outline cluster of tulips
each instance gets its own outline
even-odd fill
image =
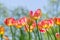
[[[19,19],[15,19],[15,18],[11,17],[10,18],[7,18],[4,20],[5,25],[9,26],[12,35],[12,39],[11,40],[16,40],[16,39],[15,37],[17,32],[16,31],[17,29],[19,29],[19,31],[20,31],[18,35],[20,35],[18,40],[26,40],[24,39],[25,36],[24,35],[22,35],[22,32],[27,32],[29,34],[29,37],[28,40],[31,40],[31,33],[34,32],[35,35],[35,39],[34,40],[44,40],[42,39],[42,33],[47,33],[48,40],[50,39],[50,40],[59,40],[60,39],[60,27],[58,27],[58,29],[59,31],[58,32],[55,32],[54,26],[58,25],[57,26],[60,26],[60,18],[57,17],[54,17],[54,18],[44,19],[44,20],[38,21],[41,17],[42,15],[41,9],[38,9],[35,12],[32,11],[29,12],[29,16],[28,17],[25,16]],[[5,30],[3,26],[0,26],[0,35],[1,35],[1,40],[3,40],[3,37],[5,32]],[[52,30],[52,32],[50,33],[49,30]],[[51,33],[53,34],[54,37],[52,37]],[[22,31],[22,28],[25,28],[23,29],[24,31]],[[7,38],[6,36],[5,38]],[[8,40],[8,39],[5,39]],[[13,31],[13,30],[15,30]],[[36,34],[38,34],[36,35]],[[14,28],[14,29],[13,28]],[[34,31],[35,30],[35,31]],[[44,35],[43,35],[44,36]],[[21,38],[20,38],[21,37]],[[22,37],[23,37],[23,38]],[[21,38],[22,38],[22,39]],[[53,39],[54,38],[54,39]],[[47,40],[47,39],[46,40]]]

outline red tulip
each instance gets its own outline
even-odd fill
[[[35,12],[31,11],[30,12],[30,17],[36,20],[40,18],[42,13],[41,12],[40,8],[39,10],[38,8]]]
[[[23,17],[19,19],[19,21],[21,24],[23,26],[27,24],[27,18],[25,17]]]
[[[60,34],[58,33],[55,34],[55,35],[57,39],[58,40],[60,40]]]
[[[16,21],[15,20],[14,18],[8,18],[4,20],[4,23],[8,26],[13,26],[15,24],[12,24]]]
[[[45,29],[41,29],[40,31],[41,33],[45,33],[47,31]]]
[[[48,19],[48,22],[49,26],[53,26],[54,25],[54,21],[51,17],[51,19]]]

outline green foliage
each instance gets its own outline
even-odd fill
[[[12,16],[18,19],[19,18],[23,16],[27,16],[28,14],[28,10],[24,8],[20,7],[16,8],[12,11]]]

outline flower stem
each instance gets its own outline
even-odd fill
[[[40,40],[39,30],[38,29],[37,21],[36,19],[36,24],[38,36],[39,40]]]
[[[48,40],[49,40],[49,35],[47,31]]]
[[[15,40],[14,35],[12,29],[12,27],[10,27],[10,29],[12,36],[12,40]]]
[[[3,40],[2,36],[4,35],[0,35],[1,36],[1,40]]]
[[[29,40],[31,40],[30,29],[30,24],[29,27]]]
[[[55,38],[55,40],[57,40],[56,35],[55,37],[55,33],[53,27],[52,28],[51,27],[52,33]]]
[[[41,40],[43,40],[42,37],[41,31],[40,34]]]
[[[33,31],[35,38],[34,40],[37,40],[36,32],[34,31]]]
[[[60,24],[59,26],[59,35],[60,33]]]
[[[53,40],[50,33],[46,30],[48,38],[48,40],[49,40],[49,35],[51,38],[51,40]]]
[[[19,40],[24,40],[24,34],[22,28],[20,28],[20,33]]]
[[[20,27],[19,31],[20,29],[20,33],[19,40],[22,40],[22,31]]]
[[[21,40],[21,29],[19,29],[20,35],[19,33],[20,37],[19,35],[19,40]]]
[[[16,34],[16,30],[17,30],[14,26],[14,40],[17,40],[15,38]]]

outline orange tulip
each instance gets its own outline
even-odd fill
[[[40,9],[37,9],[33,14],[33,11],[30,11],[30,16],[31,18],[36,20],[40,18],[41,17],[41,13],[42,14]]]
[[[53,19],[49,19],[47,20],[43,20],[38,23],[38,29],[40,30],[44,29],[47,30],[54,25]]]
[[[5,30],[3,26],[0,26],[0,34],[3,35],[5,31]]]
[[[43,28],[47,29],[47,27],[49,27],[48,21],[47,20],[43,20],[41,23],[43,27]]]
[[[38,23],[38,29],[39,29],[41,33],[45,33],[46,31],[47,29],[48,31],[49,24],[48,26],[47,20],[44,20]]]
[[[28,25],[30,25],[34,22],[32,21],[36,21],[30,18],[31,17],[27,17],[27,21]]]
[[[13,23],[16,28],[21,28],[22,26],[21,22],[18,20],[17,20]]]
[[[54,18],[54,20],[55,24],[60,25],[60,18]]]
[[[40,31],[43,27],[41,23],[41,22],[42,21],[38,22],[38,28]]]
[[[8,18],[4,20],[4,23],[8,26],[13,26],[15,24],[12,24],[16,21],[15,20],[14,18]]]
[[[34,21],[29,27],[28,23],[26,26],[25,24],[25,31],[29,31],[28,32],[30,31],[31,33],[36,26],[36,23]]]
[[[47,29],[48,26],[49,28],[48,21],[46,20],[42,20],[42,21],[38,23],[38,28],[43,29],[41,28]]]

